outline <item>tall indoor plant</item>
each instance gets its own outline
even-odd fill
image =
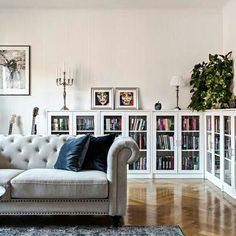
[[[191,102],[188,107],[190,109],[199,111],[201,110],[221,108],[229,108],[229,101],[232,96],[233,68],[233,60],[231,56],[233,52],[229,52],[229,53],[225,55],[221,55],[217,54],[213,55],[209,54],[209,62],[203,62],[198,64],[194,66],[191,77],[190,84],[191,88],[190,93],[192,93]]]

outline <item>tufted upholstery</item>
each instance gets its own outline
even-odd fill
[[[126,208],[127,180],[127,163],[131,163],[135,161],[139,158],[139,152],[137,144],[129,137],[116,138],[109,151],[107,160],[108,164],[107,174],[103,172],[97,171],[86,170],[79,172],[73,172],[62,170],[57,170],[53,168],[62,145],[71,136],[67,135],[55,136],[34,136],[10,135],[8,136],[0,135],[0,184],[6,188],[7,192],[0,200],[0,215],[53,215],[64,214],[75,215],[73,214],[86,215],[125,215]]]
[[[66,135],[56,136],[50,135],[52,136],[37,136],[31,135],[33,136],[11,135],[7,136],[1,135],[0,138],[0,169],[23,169],[23,170],[35,168],[53,168],[59,153],[60,148],[67,139],[67,138],[71,136]]]

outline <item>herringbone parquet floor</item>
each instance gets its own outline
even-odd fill
[[[152,180],[146,179],[134,180],[130,179],[128,182],[128,209],[127,214],[124,218],[124,224],[131,225],[171,225],[176,224],[180,225],[186,236],[195,236],[199,235],[216,236],[236,236],[236,200],[234,200],[226,194],[222,193],[218,188],[212,185],[209,181],[192,179],[158,179]]]

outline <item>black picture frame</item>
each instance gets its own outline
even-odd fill
[[[31,93],[31,66],[30,62],[31,58],[31,49],[30,45],[0,45],[0,96],[29,96]]]

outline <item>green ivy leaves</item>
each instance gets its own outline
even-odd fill
[[[188,108],[199,111],[201,110],[203,111],[207,109],[228,108],[229,101],[231,98],[232,94],[233,70],[233,61],[231,57],[232,53],[231,51],[225,55],[221,55],[217,54],[213,55],[209,54],[209,62],[203,62],[198,64],[193,67],[190,83],[191,88],[190,93],[192,93],[191,101]]]

